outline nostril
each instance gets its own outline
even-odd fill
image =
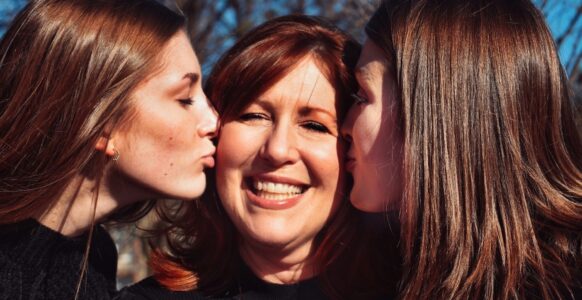
[[[343,134],[342,137],[345,142],[346,140],[346,142],[351,144],[352,143],[352,139],[351,135],[347,134]]]
[[[217,123],[215,119],[211,122],[207,122],[206,124],[201,124],[198,128],[198,134],[202,137],[216,138],[218,134],[219,128]]]

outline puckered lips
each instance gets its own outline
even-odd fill
[[[345,161],[345,168],[347,172],[352,173],[353,173],[355,168],[356,162],[355,158],[353,156],[347,155]]]
[[[204,152],[206,153],[202,155],[200,159],[202,163],[205,168],[213,168],[215,164],[214,155],[216,151],[216,149],[214,146],[210,146],[208,151]]]
[[[305,192],[309,189],[309,185],[297,180],[285,177],[273,175],[262,174],[253,176],[245,177],[245,181],[248,188],[246,190],[249,201],[254,205],[265,209],[276,210],[280,210],[290,208],[297,204],[302,199]]]

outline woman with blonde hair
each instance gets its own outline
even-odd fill
[[[355,179],[350,201],[365,212],[398,211],[401,228],[399,245],[403,262],[403,277],[400,282],[402,299],[571,299],[579,297],[582,265],[582,144],[579,130],[574,123],[574,108],[565,76],[551,35],[540,13],[529,0],[493,0],[477,1],[455,0],[386,0],[379,8],[366,26],[367,37],[356,70],[360,90],[343,127],[343,135],[351,142],[346,166]]]
[[[0,291],[3,299],[73,299],[107,299],[114,293],[117,254],[111,238],[99,224],[108,221],[132,221],[147,212],[156,198],[192,199],[201,195],[206,185],[204,169],[213,166],[214,147],[211,140],[216,129],[217,118],[202,89],[200,65],[183,28],[184,18],[152,0],[33,0],[18,14],[0,43],[0,241]]]

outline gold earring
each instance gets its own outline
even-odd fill
[[[114,154],[113,154],[112,159],[115,163],[116,162],[119,160],[120,156],[120,154],[118,150],[117,149],[113,149]]]

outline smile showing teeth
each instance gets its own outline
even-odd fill
[[[268,182],[260,181],[254,181],[253,185],[255,190],[257,191],[257,195],[264,198],[272,200],[280,200],[295,196],[302,193],[302,189],[300,186],[281,183]]]

